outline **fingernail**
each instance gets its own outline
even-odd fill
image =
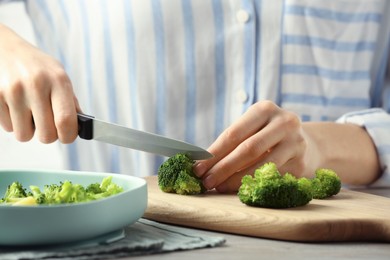
[[[199,176],[197,177],[202,177],[206,171],[206,168],[204,164],[200,162],[201,163],[196,163],[193,168],[195,175]]]
[[[210,190],[214,188],[215,184],[215,181],[213,177],[212,176],[208,176],[208,178],[207,176],[203,182],[203,184],[206,188],[206,189]]]

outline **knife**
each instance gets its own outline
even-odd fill
[[[214,156],[204,149],[185,142],[169,138],[159,135],[129,128],[115,124],[96,119],[92,116],[78,113],[78,120],[79,130],[78,134],[80,138],[88,140],[95,140],[116,145],[165,156],[170,157],[178,153],[184,153],[194,160],[201,160],[211,158]]]

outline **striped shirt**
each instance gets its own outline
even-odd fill
[[[284,0],[267,1],[263,0],[109,0],[56,0],[26,0],[26,9],[31,18],[39,47],[60,60],[71,78],[77,96],[84,112],[98,118],[130,127],[179,139],[207,148],[225,128],[237,120],[248,107],[261,100],[272,100],[282,107],[298,114],[303,121],[326,121],[351,122],[365,126],[376,146],[384,173],[374,185],[389,186],[390,140],[390,108],[389,75],[390,17],[390,1],[382,0]],[[64,146],[71,170],[117,172],[138,176],[154,175],[164,158],[146,153],[78,139],[74,144]]]

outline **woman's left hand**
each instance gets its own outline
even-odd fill
[[[309,150],[307,136],[304,131],[300,120],[298,116],[281,108],[269,101],[263,101],[255,104],[235,123],[225,130],[208,149],[215,157],[211,159],[197,162],[194,168],[197,176],[201,177],[206,188],[211,189],[215,188],[220,192],[236,192],[241,184],[241,179],[244,175],[253,174],[254,170],[266,162],[274,162],[278,167],[281,173],[289,172],[297,176],[309,176],[313,174],[316,166],[316,159],[311,157],[316,153],[310,153]]]

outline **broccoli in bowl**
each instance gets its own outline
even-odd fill
[[[112,176],[107,176],[99,183],[92,183],[85,187],[67,180],[63,181],[58,184],[46,184],[42,190],[38,186],[32,185],[29,186],[30,190],[28,191],[20,182],[16,181],[9,185],[2,199],[0,199],[0,205],[24,206],[41,205],[49,205],[69,203],[79,203],[102,199],[122,192],[123,188],[113,182],[112,181]]]

